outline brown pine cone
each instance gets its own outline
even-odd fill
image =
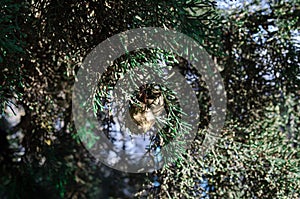
[[[136,92],[132,98],[131,97],[129,111],[131,117],[138,126],[143,132],[147,132],[154,124],[155,122],[155,118],[161,114],[163,112],[164,108],[164,99],[162,94],[161,87],[157,84],[145,84],[147,85],[142,85],[137,93]]]

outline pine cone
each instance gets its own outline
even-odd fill
[[[155,122],[155,118],[161,114],[163,112],[164,108],[164,101],[162,93],[161,88],[158,84],[147,84],[140,87],[138,92],[134,94],[130,101],[130,105],[129,110],[130,116],[143,132],[147,132],[154,124]]]

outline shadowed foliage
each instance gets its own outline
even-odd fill
[[[184,1],[176,0],[166,1],[148,0],[142,1],[124,0],[82,1],[34,0],[30,1],[2,0],[0,4],[0,107],[1,111],[0,132],[0,198],[202,198],[300,198],[300,180],[299,105],[300,70],[299,59],[300,43],[299,22],[300,9],[298,0],[280,1],[237,1],[233,3],[226,1],[196,0]],[[72,117],[72,89],[78,72],[84,59],[99,43],[116,34],[128,30],[142,27],[159,27],[184,33],[194,39],[210,54],[222,76],[227,94],[227,119],[217,142],[207,154],[202,154],[202,142],[208,132],[207,128],[210,118],[210,99],[206,85],[198,71],[189,61],[171,53],[156,49],[147,49],[131,52],[116,59],[101,78],[95,100],[101,103],[92,108],[105,126],[104,132],[111,139],[113,121],[111,117],[103,115],[99,112],[106,102],[108,91],[113,90],[118,79],[128,70],[140,66],[150,60],[156,63],[164,61],[169,65],[179,70],[193,89],[199,101],[200,115],[199,130],[191,148],[165,167],[152,173],[142,174],[129,174],[114,170],[96,162],[80,141],[80,132],[87,136],[94,133],[80,129],[76,130]],[[17,110],[15,104],[25,109],[18,123],[14,125],[9,124],[10,110]],[[173,104],[165,107],[171,113]],[[174,137],[167,134],[166,143]],[[152,147],[157,148],[163,137]],[[175,129],[173,122],[168,124]]]

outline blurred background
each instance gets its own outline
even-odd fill
[[[0,198],[52,198],[216,198],[300,198],[300,105],[299,101],[300,89],[300,66],[299,62],[300,42],[300,1],[296,0],[259,1],[255,0],[220,1],[202,0],[172,0],[168,1],[148,0],[141,1],[127,0],[76,1],[40,0],[0,0],[0,108],[1,112],[0,129]],[[80,133],[88,135],[94,132],[76,131],[72,117],[72,88],[76,78],[76,74],[87,54],[102,41],[123,31],[142,27],[159,27],[178,31],[191,37],[208,52],[214,61],[223,79],[227,96],[226,121],[217,142],[211,150],[204,154],[201,153],[201,145],[206,133],[210,117],[209,113],[210,101],[206,86],[197,70],[186,60],[169,52],[157,50],[143,50],[120,57],[104,74],[98,87],[100,92],[115,84],[122,73],[128,69],[149,60],[164,62],[173,67],[177,67],[193,89],[199,101],[200,113],[199,131],[190,148],[173,163],[152,173],[138,174],[125,173],[110,168],[96,161],[81,142]],[[106,122],[106,133],[113,132],[114,121],[110,116],[99,116]]]

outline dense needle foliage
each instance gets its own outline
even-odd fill
[[[40,0],[24,1],[2,0],[0,4],[0,107],[1,111],[0,134],[0,198],[195,198],[300,198],[300,142],[299,129],[300,121],[300,66],[299,62],[300,42],[300,13],[299,0],[275,1],[227,1],[195,0],[183,1],[179,0],[163,1],[152,0],[138,1],[132,0],[74,1]],[[201,119],[198,133],[190,149],[171,164],[152,173],[142,174],[130,174],[116,171],[96,162],[80,141],[80,137],[94,134],[81,128],[76,130],[72,118],[72,89],[78,72],[85,57],[94,47],[106,39],[118,33],[131,29],[141,27],[159,27],[179,31],[191,37],[205,48],[217,65],[222,76],[227,94],[227,118],[217,143],[208,153],[202,154],[202,142],[207,132],[210,104],[206,86],[200,75],[189,62],[174,54],[156,49],[132,52],[118,58],[101,79],[95,101],[100,101],[107,90],[112,90],[118,78],[126,71],[139,66],[148,61],[155,63],[166,62],[173,67],[177,67],[193,88],[199,101]],[[23,107],[24,113],[17,125],[11,126],[8,122],[8,113],[13,104],[18,104]],[[104,116],[108,137],[112,119]],[[103,105],[95,103],[94,110],[97,116]]]

